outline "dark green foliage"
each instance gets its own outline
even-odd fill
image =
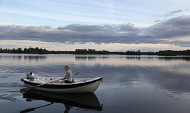
[[[0,53],[14,53],[35,54],[111,54],[128,55],[151,55],[168,56],[185,55],[190,55],[190,50],[185,50],[177,51],[171,50],[167,50],[156,52],[141,52],[140,50],[136,51],[117,52],[110,52],[105,50],[99,51],[98,51],[94,49],[77,49],[74,51],[48,51],[48,50],[36,47],[37,48],[33,48],[29,47],[31,48],[23,48],[25,49],[20,48],[14,49],[16,48],[10,49],[4,49],[0,48]]]
[[[190,50],[176,51],[170,50],[166,50],[164,51],[160,51],[156,53],[157,55],[164,56],[170,56],[183,55],[190,55]]]
[[[157,52],[157,55],[162,56],[176,56],[176,53],[174,51],[168,50],[164,50],[166,51],[161,51]]]
[[[31,48],[24,48],[24,50],[20,49],[22,48],[14,49],[16,48],[10,49],[4,49],[0,48],[0,53],[21,53],[34,54],[45,54],[49,52],[45,49],[40,48],[36,47],[37,48],[33,48],[29,47]]]
[[[96,51],[95,49],[87,49],[89,50],[85,49],[76,49],[74,53],[77,54],[109,54],[109,51],[104,50],[100,51]]]
[[[137,51],[130,51],[122,52],[121,55],[141,55],[141,51],[139,50]]]

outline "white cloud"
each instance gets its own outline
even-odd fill
[[[177,46],[170,44],[160,44],[162,43],[156,44],[149,44],[145,43],[135,44],[131,44],[113,43],[105,43],[97,44],[92,42],[84,43],[83,44],[79,43],[70,44],[66,43],[50,42],[35,41],[25,40],[0,40],[0,48],[8,48],[12,49],[13,48],[20,48],[18,47],[25,48],[34,47],[45,48],[49,50],[54,50],[69,51],[73,51],[76,49],[92,49],[101,50],[116,51],[124,51],[124,52],[129,50],[133,50],[150,51],[155,51],[172,49],[173,50],[181,50],[190,49],[190,47],[183,47]]]

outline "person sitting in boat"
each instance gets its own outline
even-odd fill
[[[74,81],[73,77],[72,72],[73,71],[69,70],[69,66],[67,65],[65,66],[66,74],[60,83],[70,83],[74,82]]]

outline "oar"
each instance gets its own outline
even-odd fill
[[[29,87],[21,89],[20,88],[20,93],[26,92],[35,88],[49,83],[52,83],[59,80],[55,80],[56,81],[53,81],[41,84],[34,86]],[[75,75],[79,74],[79,72],[78,72],[73,75]],[[58,79],[60,80],[62,79]]]
[[[52,101],[51,103],[41,106],[33,108],[30,108],[20,111],[20,113],[25,113],[33,111],[36,109],[40,108],[54,104],[53,103]]]

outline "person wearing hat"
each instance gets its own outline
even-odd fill
[[[66,74],[60,83],[70,83],[74,82],[73,75],[72,76],[72,72],[73,71],[69,70],[69,66],[67,64],[65,67],[64,65],[66,72]]]

